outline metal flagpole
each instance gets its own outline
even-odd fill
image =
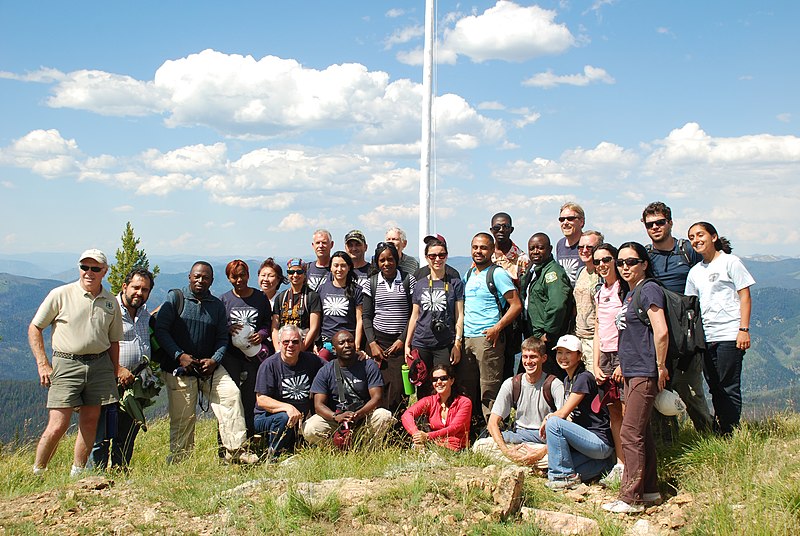
[[[423,238],[431,234],[430,222],[431,218],[431,202],[430,198],[431,180],[432,126],[432,118],[433,88],[432,84],[433,74],[433,52],[434,12],[434,0],[426,0],[425,15],[425,35],[423,55],[423,82],[421,148],[419,200],[419,255],[422,261],[424,250]]]

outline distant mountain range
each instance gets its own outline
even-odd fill
[[[800,259],[784,259],[776,261],[744,261],[757,282],[753,292],[752,334],[753,346],[745,356],[743,379],[746,408],[750,415],[800,405],[800,276]],[[21,425],[35,413],[25,413],[24,407],[30,400],[42,398],[43,394],[35,383],[37,376],[36,366],[27,342],[27,326],[44,297],[52,288],[77,278],[77,268],[63,272],[63,277],[37,278],[0,272],[0,380],[10,380],[0,384],[0,407],[8,408],[8,404],[23,405],[15,418],[4,419],[0,428],[0,441],[7,440],[11,432],[1,426]],[[158,277],[149,304],[153,308],[163,302],[168,289],[186,286],[188,270],[195,258],[165,261],[157,260],[162,272]],[[7,267],[11,263],[31,274],[46,272],[64,267],[59,257],[44,255],[32,262],[0,259],[0,265]],[[218,296],[231,288],[223,273],[226,260],[210,259],[214,266],[216,277],[212,290]],[[447,262],[463,273],[472,262],[469,257],[453,257]],[[255,274],[262,261],[249,259],[251,274]],[[25,434],[30,434],[35,423],[27,422]],[[251,286],[257,286],[257,275],[251,275]],[[18,394],[12,387],[15,381],[23,381],[18,386]],[[46,331],[46,344],[49,355],[49,335]],[[29,394],[21,397],[21,390]]]

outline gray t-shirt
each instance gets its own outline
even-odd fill
[[[527,429],[539,429],[545,416],[552,412],[542,392],[546,374],[543,374],[535,384],[531,384],[523,374],[520,395],[516,411],[516,426]],[[503,419],[509,417],[512,406],[512,378],[508,378],[503,382],[490,413],[497,415]],[[551,390],[556,407],[560,408],[564,401],[564,387],[562,382],[556,378],[552,381]]]

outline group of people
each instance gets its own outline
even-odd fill
[[[531,235],[525,252],[512,241],[512,216],[503,212],[493,215],[488,232],[475,234],[471,243],[472,264],[463,275],[447,264],[449,246],[442,235],[425,237],[424,266],[404,252],[408,240],[401,229],[391,228],[367,261],[367,239],[358,229],[344,235],[344,250],[334,251],[331,233],[319,229],[312,234],[313,260],[290,259],[284,269],[270,257],[258,268],[258,288],[249,286],[249,267],[242,259],[229,262],[225,271],[232,289],[218,298],[210,293],[214,269],[204,260],[192,265],[187,288],[170,290],[154,319],[152,332],[169,401],[170,463],[177,463],[192,452],[198,396],[207,400],[219,423],[220,456],[233,463],[255,463],[260,459],[252,445],[261,440],[267,460],[293,450],[299,441],[348,447],[354,440],[379,441],[393,426],[405,428],[411,444],[420,449],[430,442],[458,451],[471,445],[474,450],[547,469],[549,488],[562,489],[602,477],[604,482],[620,478],[619,500],[603,506],[610,511],[635,513],[660,500],[656,471],[656,451],[651,421],[668,430],[670,423],[652,410],[658,393],[670,387],[684,401],[695,428],[730,435],[741,419],[741,360],[749,347],[750,291],[753,279],[722,236],[707,221],[692,224],[685,239],[673,238],[671,209],[657,201],[646,207],[641,218],[652,244],[626,242],[615,248],[598,231],[584,230],[585,212],[575,202],[562,205],[558,218],[563,235],[554,246],[545,232]],[[30,324],[29,337],[42,384],[48,388],[50,419],[37,449],[34,474],[44,471],[75,407],[80,409],[72,473],[78,475],[88,466],[128,465],[139,425],[116,410],[118,387],[132,384],[143,360],[152,354],[147,301],[154,276],[142,268],[133,269],[116,297],[101,288],[108,264],[104,253],[93,249],[81,254],[79,281],[52,290]],[[699,298],[707,350],[672,364],[667,360],[669,339],[663,288]],[[42,329],[52,325],[53,365],[44,352]],[[713,418],[704,399],[703,374],[712,394]],[[107,413],[113,411],[115,433],[109,433]],[[410,405],[409,384],[414,381],[416,402]]]

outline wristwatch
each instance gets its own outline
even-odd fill
[[[750,328],[748,327],[738,327],[739,331],[744,332],[749,332],[750,330]]]

